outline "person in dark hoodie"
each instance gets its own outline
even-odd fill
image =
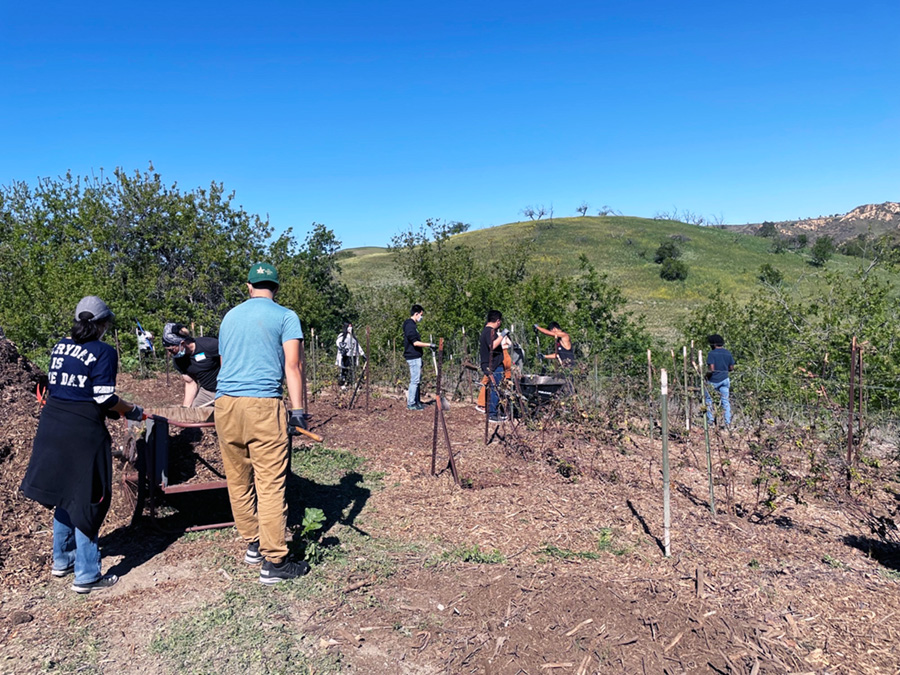
[[[28,467],[22,485],[25,496],[49,508],[54,508],[52,577],[63,577],[74,571],[72,590],[82,594],[112,586],[118,579],[115,574],[102,575],[98,535],[110,505],[112,482],[111,441],[104,418],[118,419],[120,415],[138,422],[143,416],[142,408],[115,395],[118,360],[116,350],[100,340],[113,322],[114,315],[98,296],[86,296],[77,304],[71,335],[61,340],[51,352],[48,376],[48,397],[40,418]]]

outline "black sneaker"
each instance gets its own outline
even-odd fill
[[[264,560],[264,556],[261,555],[259,551],[259,541],[256,541],[249,544],[245,553],[244,560],[245,564],[254,565],[260,564]]]
[[[310,565],[304,561],[294,562],[286,559],[278,565],[267,560],[263,562],[259,579],[260,583],[268,585],[273,585],[287,580],[291,580],[306,575],[310,570]]]
[[[50,574],[54,577],[59,578],[64,577],[74,572],[74,563],[63,569],[52,569]]]
[[[499,423],[507,420],[509,418],[503,414],[497,414],[489,416],[489,421],[493,423]]]
[[[86,594],[96,590],[100,590],[108,588],[116,584],[119,579],[117,575],[112,574],[108,574],[95,581],[87,584],[81,583],[73,583],[71,589],[77,593],[82,594]]]

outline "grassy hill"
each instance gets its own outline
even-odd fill
[[[761,266],[768,263],[783,273],[784,283],[800,294],[822,280],[823,270],[810,266],[808,252],[770,253],[771,240],[729,230],[685,224],[680,222],[616,216],[563,218],[533,222],[519,222],[456,235],[454,239],[492,257],[500,255],[513,243],[526,239],[533,240],[532,269],[540,267],[562,275],[577,274],[579,256],[583,253],[622,290],[628,299],[630,309],[644,315],[651,333],[665,339],[675,338],[677,324],[690,310],[703,302],[718,286],[739,298],[747,298],[759,285],[757,278]],[[351,288],[394,283],[402,281],[393,266],[392,255],[384,248],[348,249],[342,256],[343,279]],[[666,282],[659,277],[660,266],[652,261],[659,244],[674,239],[683,253],[681,259],[688,267],[688,278],[683,282]],[[861,264],[860,259],[835,255],[825,268],[854,269]]]

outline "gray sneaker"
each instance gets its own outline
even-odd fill
[[[260,583],[267,585],[272,585],[297,578],[306,575],[310,570],[309,564],[304,561],[294,562],[286,559],[278,565],[267,560],[263,562],[259,579]]]
[[[256,541],[249,544],[245,553],[244,560],[245,563],[251,565],[256,565],[262,563],[264,558],[259,551],[259,541]]]
[[[51,574],[53,577],[60,578],[64,577],[74,572],[74,563],[63,569],[52,569]]]
[[[96,590],[100,590],[108,588],[116,584],[119,579],[117,575],[112,574],[108,574],[95,581],[90,583],[73,583],[71,589],[77,593],[82,594],[86,594]]]

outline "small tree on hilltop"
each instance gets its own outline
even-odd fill
[[[755,234],[758,236],[769,238],[777,236],[777,231],[776,227],[774,223],[769,221],[764,221]]]
[[[586,214],[589,208],[589,205],[585,202],[584,201],[576,208],[576,212],[580,214],[583,218]]]

